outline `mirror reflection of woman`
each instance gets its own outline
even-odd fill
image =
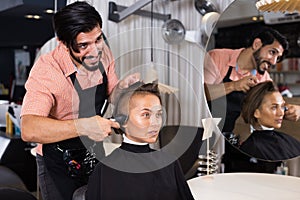
[[[241,145],[240,149],[251,156],[265,160],[284,160],[296,157],[300,155],[300,141],[287,134],[275,130],[281,127],[286,109],[285,102],[277,87],[271,81],[267,81],[254,86],[247,94],[243,102],[242,111],[241,115],[246,123],[250,124],[251,134]]]

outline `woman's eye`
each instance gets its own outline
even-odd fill
[[[271,110],[276,110],[277,108],[277,106],[273,106],[272,105]]]
[[[143,113],[142,116],[145,117],[149,118],[150,117],[150,113]]]
[[[156,116],[157,118],[161,118],[162,117],[162,113],[157,113]]]

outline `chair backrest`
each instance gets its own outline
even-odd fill
[[[0,187],[0,199],[3,200],[37,200],[37,198],[28,191],[22,190],[17,188],[7,187]]]
[[[85,196],[87,189],[87,185],[85,185],[79,188],[74,191],[72,200],[84,200],[86,199]]]
[[[172,125],[174,126],[164,126],[160,132],[159,137],[159,141],[161,148],[166,146],[171,143],[169,142],[174,142],[174,144],[168,146],[170,146],[170,148],[168,149],[171,153],[174,152],[183,146],[185,147],[182,147],[187,149],[184,152],[178,159],[181,165],[184,174],[186,174],[192,167],[197,160],[202,143],[202,138],[204,129],[200,127],[186,126]],[[172,140],[176,137],[175,136],[177,137],[175,142]],[[189,145],[187,146],[184,145]]]
[[[22,180],[15,172],[8,168],[0,165],[0,187],[11,187],[23,190],[27,190],[27,189],[23,181]]]

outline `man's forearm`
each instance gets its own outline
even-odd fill
[[[24,141],[41,143],[51,143],[60,141],[76,137],[78,136],[76,127],[74,121],[75,120],[64,120],[66,121],[52,119],[50,118],[32,115],[26,115],[21,118],[21,132],[22,138]]]
[[[234,82],[225,82],[227,83],[215,84],[204,84],[205,92],[207,100],[211,101],[212,100],[219,98],[228,94],[234,91],[235,91]]]

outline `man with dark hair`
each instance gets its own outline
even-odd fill
[[[241,103],[246,91],[255,85],[260,82],[271,80],[270,76],[267,70],[273,67],[282,60],[286,53],[288,48],[288,40],[276,30],[269,28],[265,28],[249,39],[249,44],[246,48],[234,49],[214,49],[209,51],[205,59],[204,70],[204,78],[206,95],[213,117],[219,117],[223,118],[221,125],[222,126],[222,132],[232,132],[236,119],[239,117],[241,109]],[[290,105],[290,109],[286,115],[287,119],[296,120],[300,117],[300,107]]]
[[[23,101],[21,117],[22,140],[39,143],[37,150],[37,160],[39,175],[39,181],[43,200],[68,200],[72,199],[73,192],[79,187],[87,183],[89,176],[99,157],[104,155],[102,140],[110,134],[113,128],[119,128],[119,123],[103,118],[108,101],[113,101],[120,91],[139,80],[139,74],[130,75],[120,82],[116,75],[113,57],[102,31],[102,21],[101,17],[94,7],[85,2],[75,2],[63,8],[54,15],[53,23],[59,44],[53,51],[40,57],[33,66],[25,86],[27,90]],[[89,147],[89,152],[85,146]]]

